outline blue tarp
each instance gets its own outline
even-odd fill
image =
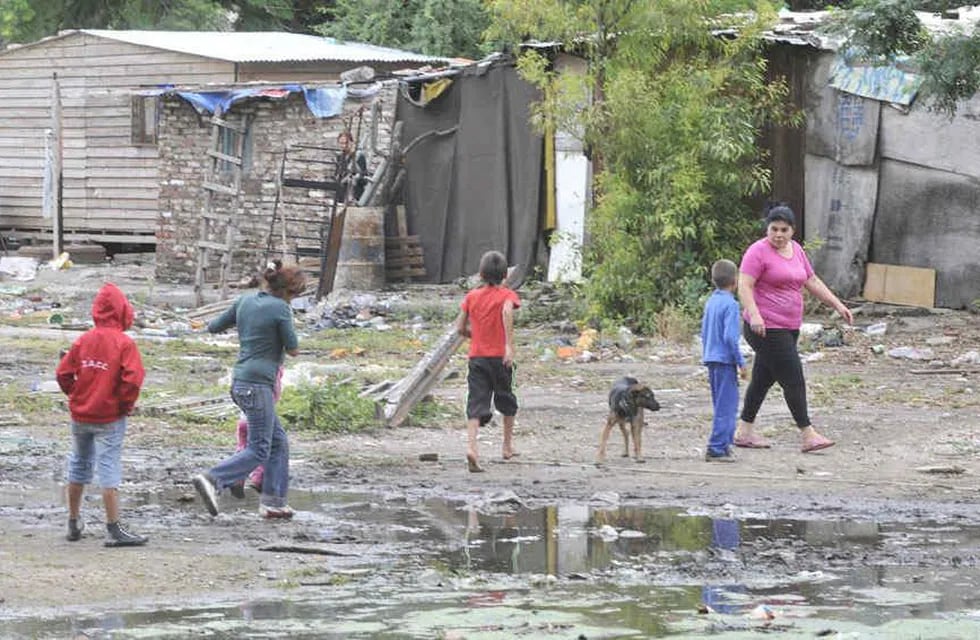
[[[864,97],[907,106],[912,103],[923,81],[920,76],[904,71],[892,65],[873,66],[856,64],[851,66],[843,56],[838,56],[831,70],[830,85],[838,90]]]
[[[222,91],[191,92],[187,91],[175,91],[179,96],[194,106],[199,112],[216,113],[224,113],[236,102],[253,97],[284,98],[292,93],[302,92],[310,112],[318,118],[328,118],[341,114],[348,91],[345,86],[308,88],[297,84],[290,84],[274,87],[259,87]]]

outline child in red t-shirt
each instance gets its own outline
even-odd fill
[[[467,425],[468,433],[467,464],[470,472],[482,472],[477,451],[477,434],[479,426],[488,423],[492,417],[491,402],[503,416],[503,457],[506,461],[517,455],[512,444],[513,427],[518,406],[512,387],[514,353],[513,330],[513,311],[521,306],[517,293],[502,284],[507,272],[507,261],[500,252],[490,251],[481,256],[480,275],[485,284],[467,293],[461,305],[461,310],[456,323],[459,334],[470,339],[468,374]]]

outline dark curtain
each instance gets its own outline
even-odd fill
[[[529,105],[539,97],[535,89],[519,77],[513,66],[503,64],[466,71],[454,77],[450,88],[423,107],[405,95],[417,95],[418,86],[404,85],[398,103],[398,118],[403,121],[403,146],[424,135],[406,154],[405,206],[410,234],[421,236],[428,282],[446,282],[478,272],[480,256],[487,250],[498,250],[506,256],[509,264],[519,267],[518,282],[533,268],[538,250],[541,177],[543,145],[541,136],[533,132],[529,123]]]

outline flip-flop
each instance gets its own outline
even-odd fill
[[[801,449],[801,453],[809,453],[818,451],[829,448],[835,445],[835,442],[823,437],[815,438],[808,442],[804,443]]]
[[[771,448],[771,444],[766,440],[758,436],[753,436],[745,438],[735,438],[733,444],[737,447],[755,449],[766,449]]]
[[[469,472],[474,473],[480,473],[485,471],[479,464],[475,458],[468,456],[466,458]]]

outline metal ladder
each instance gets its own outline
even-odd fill
[[[234,210],[234,201],[240,194],[246,136],[250,119],[250,114],[243,114],[238,122],[233,122],[216,113],[210,120],[211,126],[210,142],[206,162],[206,176],[202,186],[204,190],[204,205],[199,218],[199,228],[196,246],[195,300],[198,307],[204,303],[204,288],[210,282],[213,258],[217,256],[218,282],[222,298],[227,297],[232,254],[237,236],[236,217],[230,212]]]
[[[292,256],[294,262],[318,278],[317,301],[332,290],[346,205],[340,206],[345,200],[346,187],[336,161],[339,148],[307,145],[290,145],[283,150],[277,181],[277,189],[271,218],[266,251],[268,258]],[[305,259],[316,257],[316,267],[311,269]]]

